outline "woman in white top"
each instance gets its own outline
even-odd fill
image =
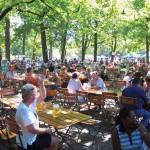
[[[84,91],[82,84],[78,77],[78,75],[76,72],[72,74],[72,77],[69,81],[67,88],[69,93],[76,93],[77,90],[82,91]],[[82,102],[83,102],[83,98],[79,98],[79,101]]]
[[[59,140],[52,132],[50,128],[43,128],[39,127],[39,119],[35,109],[37,104],[41,103],[45,98],[46,96],[46,90],[44,86],[44,78],[41,78],[39,82],[40,93],[38,97],[37,94],[37,89],[35,86],[31,84],[27,84],[22,87],[22,96],[23,100],[20,103],[17,110],[16,115],[16,119],[17,123],[21,126],[22,133],[22,137],[21,137],[23,145],[25,149],[33,150],[44,149],[46,148],[48,150],[57,150],[59,142]],[[16,138],[17,142],[19,141],[19,138]]]
[[[73,73],[72,76],[72,77],[69,82],[67,88],[69,93],[76,93],[76,90],[84,91],[81,81],[78,79],[78,77],[77,73]]]

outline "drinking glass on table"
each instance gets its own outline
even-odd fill
[[[43,103],[39,103],[36,107],[37,111],[42,111],[43,109]]]
[[[17,78],[18,76],[16,72],[14,75],[14,78]]]
[[[85,90],[89,90],[91,87],[92,86],[88,83],[84,83],[83,86],[83,87]]]
[[[60,113],[60,108],[59,104],[53,104],[53,117],[58,117]]]

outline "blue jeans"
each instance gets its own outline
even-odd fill
[[[146,110],[142,108],[141,109],[137,109],[135,110],[135,114],[139,117],[143,117],[142,121],[141,119],[141,124],[146,128],[149,122],[150,116],[150,112],[149,112]]]

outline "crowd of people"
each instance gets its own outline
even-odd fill
[[[148,128],[150,116],[150,112],[143,107],[143,103],[150,104],[150,80],[149,67],[146,63],[142,63],[132,62],[125,60],[122,62],[108,62],[108,60],[103,61],[102,59],[98,62],[94,62],[90,60],[82,62],[75,59],[71,61],[66,60],[62,64],[58,59],[45,63],[40,60],[21,60],[23,61],[16,60],[9,62],[9,61],[1,67],[1,74],[4,74],[4,79],[1,83],[1,86],[5,86],[5,81],[8,81],[15,85],[16,81],[15,76],[23,77],[24,75],[25,80],[22,84],[22,100],[17,110],[16,115],[16,119],[18,124],[22,127],[23,137],[23,143],[25,148],[32,149],[36,149],[36,147],[51,149],[57,149],[58,147],[59,140],[57,136],[55,136],[49,128],[39,128],[39,120],[35,110],[36,105],[42,102],[46,97],[46,91],[45,87],[53,90],[62,87],[67,88],[69,93],[76,93],[77,90],[84,91],[88,88],[96,90],[106,90],[105,80],[106,81],[112,80],[112,85],[113,87],[113,82],[117,80],[118,78],[124,80],[125,84],[122,91],[122,95],[129,97],[137,98],[137,105],[133,107],[126,105],[123,106],[116,121],[116,126],[113,131],[112,134],[113,149],[116,150],[123,149],[121,150],[130,149],[132,150],[139,149],[145,150],[146,148],[144,142],[149,146],[150,146],[148,142],[149,135],[146,128]],[[45,79],[55,83],[55,84],[47,86],[43,84]],[[135,115],[142,118],[141,123],[140,123],[135,119]],[[41,91],[37,97],[37,87]],[[82,97],[78,102],[83,102]]]

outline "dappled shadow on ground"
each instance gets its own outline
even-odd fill
[[[103,118],[101,114],[96,110],[91,110],[90,112],[88,111],[81,112],[89,115],[96,116],[93,118],[98,120],[98,123],[97,123],[93,125],[90,124],[90,125],[83,123],[78,124],[71,127],[69,130],[68,134],[65,138],[71,145],[74,149],[75,150],[110,150],[112,149],[111,138],[111,132],[113,125],[109,119],[107,118]],[[63,143],[63,146],[60,148],[64,150],[68,150],[70,149],[67,145]],[[66,130],[62,130],[61,133],[66,133]]]

